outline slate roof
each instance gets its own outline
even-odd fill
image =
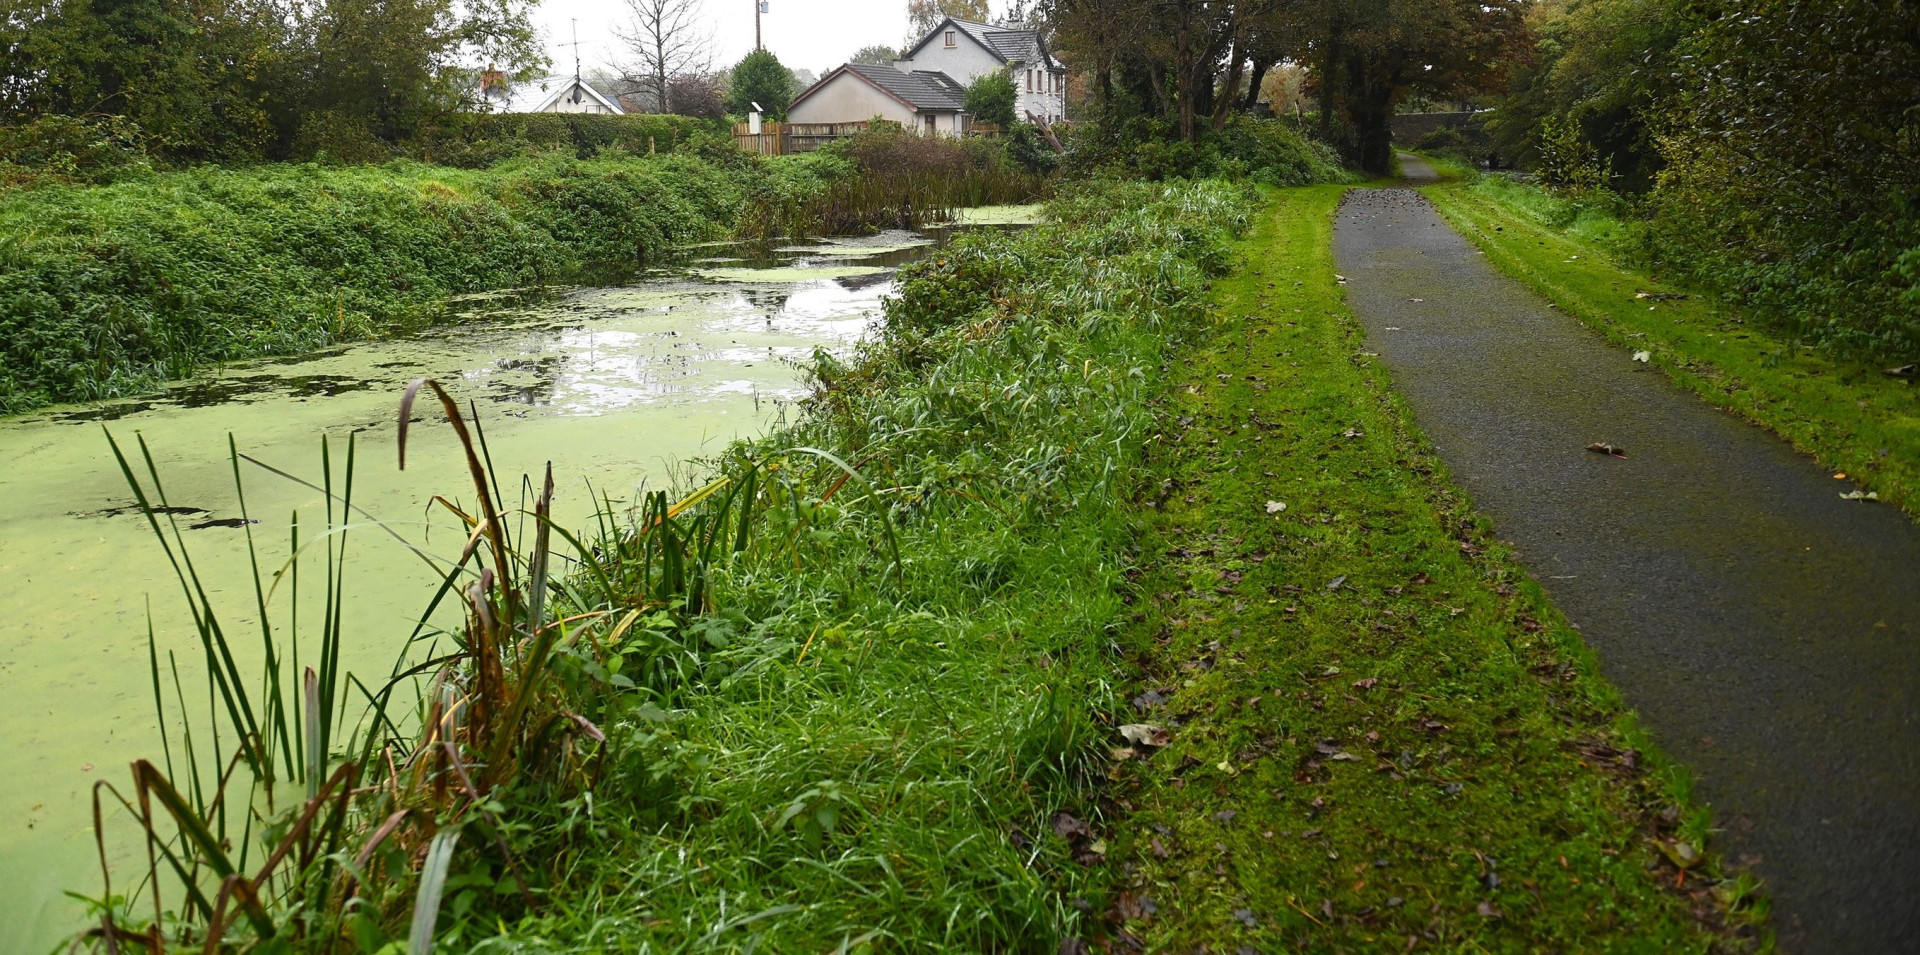
[[[964,107],[965,89],[944,73],[932,71],[906,72],[889,65],[861,64],[850,63],[841,68],[860,76],[868,82],[911,106],[915,111],[962,111]],[[813,90],[809,90],[799,98],[805,99]],[[826,84],[824,79],[815,89]]]
[[[949,24],[962,30],[1004,62],[1050,67],[1055,65],[1037,31],[1007,28],[979,22],[949,18],[905,55],[910,58],[925,46]]]

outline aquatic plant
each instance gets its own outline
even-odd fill
[[[351,503],[351,471],[313,484],[328,499],[324,631],[312,665],[286,631],[262,623],[267,663],[252,694],[177,534],[169,533],[157,469],[121,457],[159,540],[180,554],[181,585],[200,625],[211,730],[166,744],[192,758],[137,766],[130,797],[103,784],[101,806],[123,805],[152,847],[136,894],[110,880],[96,904],[95,947],[378,951],[389,945],[647,947],[826,944],[1049,951],[1082,913],[1067,901],[1100,883],[1049,830],[1055,812],[1084,812],[1112,699],[1108,634],[1124,611],[1117,591],[1128,527],[1123,511],[1154,416],[1147,403],[1173,346],[1205,325],[1198,292],[1224,264],[1221,239],[1246,223],[1249,196],[1231,186],[1107,184],[1056,199],[1053,223],[1020,235],[972,234],[907,273],[880,335],[849,359],[816,358],[813,396],[795,424],[706,461],[678,495],[656,490],[631,507],[607,499],[594,526],[575,534],[547,517],[552,484],[522,482],[519,506],[508,508],[477,422],[434,382],[417,382],[401,401],[401,448],[417,394],[438,399],[473,478],[469,500],[436,499],[468,529],[458,557],[436,559],[443,576],[389,681],[373,688],[336,668],[345,534],[369,524]],[[170,684],[179,723],[188,683],[153,653],[157,704]],[[273,804],[274,780],[303,784],[290,806]],[[441,603],[460,608],[458,626],[435,624]],[[296,559],[257,588],[295,581]]]

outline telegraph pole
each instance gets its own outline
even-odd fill
[[[761,23],[761,16],[766,8],[766,3],[762,0],[754,0],[755,8],[756,51],[763,50]]]

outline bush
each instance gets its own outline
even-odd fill
[[[972,82],[966,90],[964,108],[977,121],[996,125],[1003,129],[1008,129],[1014,125],[1017,91],[1010,73],[1004,68],[983,74]]]
[[[636,270],[691,242],[731,235],[757,199],[776,192],[791,197],[826,191],[837,171],[830,162],[759,161],[733,150],[738,165],[718,165],[687,154],[583,160],[560,156],[512,161],[481,173],[400,162],[378,167],[267,166],[231,171],[207,169],[152,175],[135,184],[21,191],[0,204],[0,414],[51,402],[95,399],[135,393],[205,362],[297,352],[432,320],[450,294],[569,281]]]
[[[153,169],[143,149],[144,134],[136,124],[116,117],[79,118],[55,116],[12,127],[0,126],[0,186],[20,186],[41,183],[106,183],[143,176]]]
[[[564,152],[580,159],[592,159],[609,150],[635,155],[673,151],[688,142],[727,134],[724,122],[667,114],[461,114],[451,114],[424,131],[407,152],[423,162],[467,168],[483,168],[508,159]]]
[[[1235,117],[1218,133],[1207,131],[1195,142],[1179,141],[1170,125],[1156,120],[1136,119],[1122,123],[1096,122],[1078,125],[1071,134],[1065,169],[1078,177],[1102,170],[1114,170],[1155,181],[1221,177],[1284,186],[1352,180],[1333,149],[1299,130],[1291,121]]]

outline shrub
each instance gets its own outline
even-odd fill
[[[1071,135],[1066,170],[1082,177],[1106,168],[1153,180],[1211,178],[1247,179],[1282,186],[1350,180],[1351,176],[1341,165],[1336,151],[1297,128],[1291,121],[1235,117],[1219,133],[1209,131],[1193,142],[1180,141],[1168,123],[1140,118],[1118,123],[1098,121],[1079,125]]]
[[[114,117],[79,118],[52,116],[14,127],[0,126],[0,185],[24,185],[42,182],[73,183],[106,183],[145,175],[153,168],[143,148],[143,131],[131,121]]]
[[[974,80],[966,90],[964,106],[966,111],[978,121],[994,124],[1004,129],[1012,127],[1015,121],[1015,108],[1017,93],[1013,79],[1005,68],[983,74]]]

